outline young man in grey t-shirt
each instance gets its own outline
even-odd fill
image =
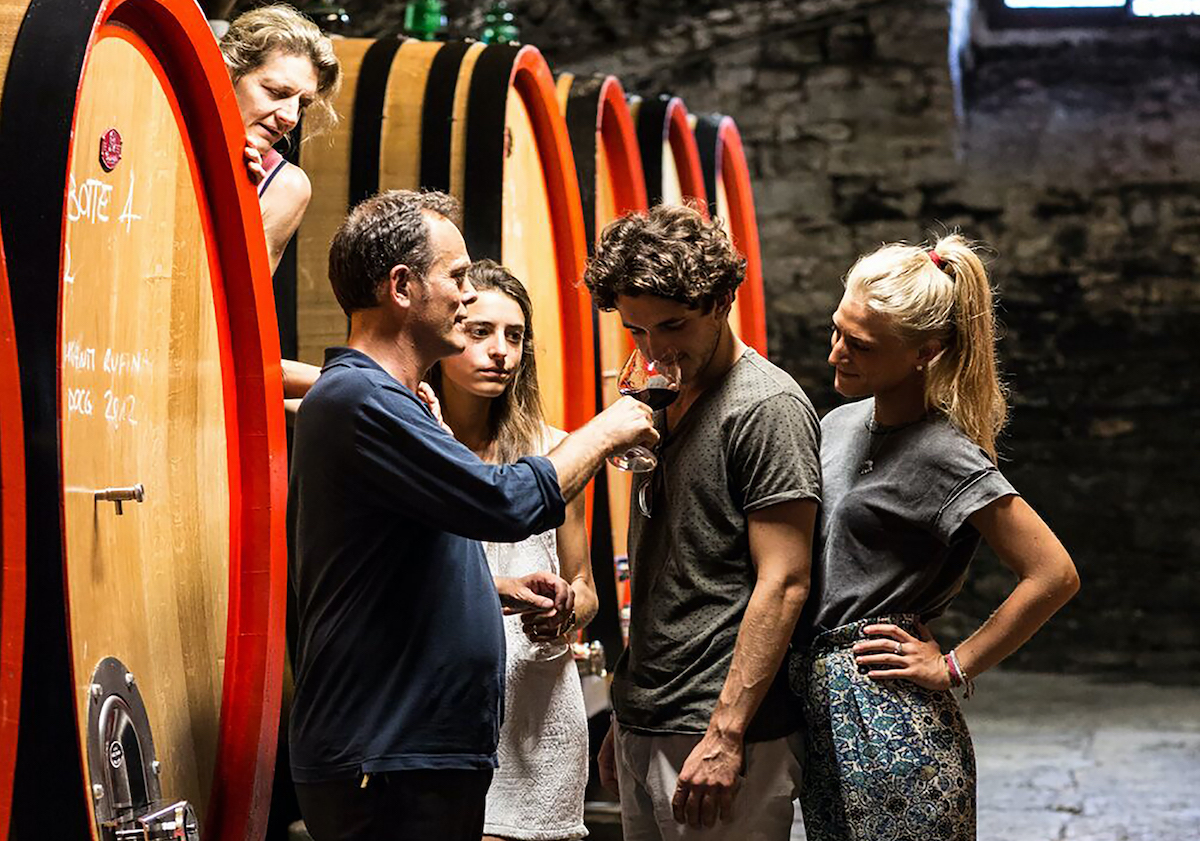
[[[787,839],[800,770],[791,746],[799,722],[780,670],[793,628],[808,593],[812,535],[820,490],[819,423],[809,400],[792,378],[744,344],[730,329],[729,312],[746,267],[719,224],[684,206],[658,206],[645,215],[628,215],[607,227],[584,279],[599,308],[617,311],[642,353],[653,360],[676,359],[682,376],[679,399],[654,416],[661,439],[656,470],[634,476],[629,538],[632,601],[629,646],[617,662],[612,690],[615,720],[600,755],[601,782],[620,791],[625,839]]]

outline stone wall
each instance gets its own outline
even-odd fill
[[[951,50],[951,12],[944,0],[623,3],[618,0],[514,1],[526,41],[540,45],[557,70],[615,72],[631,92],[679,94],[693,110],[731,113],[740,124],[753,174],[765,261],[771,357],[800,380],[821,410],[837,404],[826,362],[829,317],[840,295],[840,277],[858,254],[891,239],[915,241],[955,227],[988,244],[1005,327],[1000,353],[1012,388],[1012,421],[1002,446],[1006,473],[1061,537],[1079,565],[1084,585],[1080,596],[1012,661],[1026,668],[1133,672],[1153,678],[1182,679],[1200,662],[1199,587],[1189,564],[1200,560],[1199,487],[1192,461],[1200,415],[1197,363],[1200,359],[1200,65],[1192,28],[1158,27],[1136,33],[996,34],[958,14],[955,49]],[[947,642],[977,626],[1005,595],[1015,579],[986,551],[977,561],[964,594],[939,629]],[[401,8],[346,0],[359,33],[395,31]],[[451,3],[454,34],[476,33],[484,4]]]

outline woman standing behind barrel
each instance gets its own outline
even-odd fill
[[[257,183],[271,269],[275,270],[288,243],[301,222],[311,195],[311,185],[304,171],[288,162],[273,148],[297,126],[302,116],[318,123],[318,129],[332,125],[338,118],[330,103],[340,84],[340,67],[330,41],[315,24],[289,5],[277,4],[254,9],[234,19],[220,43],[246,130],[246,162],[252,179]],[[283,372],[285,397],[302,397],[320,372],[317,367],[284,359]]]
[[[515,544],[484,544],[489,565],[494,576],[519,576],[546,569],[567,580],[575,593],[574,612],[564,617],[550,613],[506,617],[507,652],[505,719],[500,736],[499,765],[486,798],[485,838],[526,839],[564,839],[584,837],[583,794],[587,776],[587,722],[581,685],[566,635],[594,618],[598,605],[588,554],[583,495],[570,505],[564,526]],[[485,461],[504,464],[526,455],[545,453],[565,436],[544,423],[537,382],[532,330],[532,306],[526,289],[508,270],[486,259],[472,264],[466,275],[479,297],[470,307],[464,327],[468,344],[463,354],[443,360],[430,371],[430,380],[440,400],[444,420],[458,438]]]
[[[964,686],[969,698],[975,677],[1017,650],[1079,589],[1076,569],[1061,543],[997,468],[996,441],[1007,412],[996,364],[992,291],[981,260],[960,236],[949,236],[928,249],[892,244],[860,259],[849,272],[843,297],[834,315],[829,362],[835,369],[835,389],[844,396],[864,399],[833,410],[822,420],[823,499],[812,591],[796,633],[808,649],[792,657],[790,678],[805,710],[807,753],[801,798],[806,832],[812,841],[967,841],[976,837],[974,757],[970,737],[950,687]],[[992,616],[962,644],[945,654],[922,623],[941,614],[957,595],[982,537],[1018,579],[1016,586]]]

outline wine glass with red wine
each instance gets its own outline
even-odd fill
[[[673,360],[652,360],[643,355],[639,350],[635,349],[623,367],[618,380],[618,392],[634,397],[657,411],[670,405],[679,396],[680,376],[678,364]],[[657,459],[653,452],[641,445],[636,445],[622,452],[611,456],[609,462],[619,469],[631,472],[650,472],[657,466]]]

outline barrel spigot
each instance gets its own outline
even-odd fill
[[[128,487],[113,487],[95,491],[94,498],[98,501],[111,501],[116,505],[116,515],[123,515],[123,502],[143,502],[145,494],[143,485],[139,483]]]

